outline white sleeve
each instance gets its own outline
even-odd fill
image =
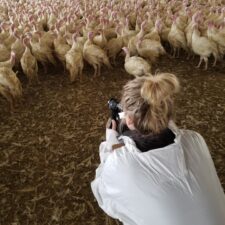
[[[106,141],[105,141],[100,144],[99,151],[100,159],[100,163],[104,163],[108,156],[112,151],[112,146],[116,144],[119,144],[118,138],[117,138],[119,134],[118,133],[117,131],[110,129],[106,129]]]
[[[107,214],[111,217],[115,219],[118,219],[115,212],[114,213],[113,204],[113,199],[108,196],[107,197],[106,188],[103,181],[101,176],[97,177],[96,177],[94,181],[91,182],[91,188],[94,195],[97,201],[100,208]]]
[[[110,129],[106,129],[106,141],[102,142],[100,145],[99,149],[100,163],[97,169],[96,170],[96,178],[99,177],[102,171],[102,169],[106,160],[111,153],[112,155],[112,151],[113,153],[112,147],[114,144],[118,144],[119,142],[117,138],[118,134],[119,135],[117,131]]]
[[[96,199],[99,206],[107,215],[115,219],[117,219],[125,225],[138,225],[138,223],[136,223],[129,217],[130,213],[130,211],[125,207],[120,204],[120,195],[119,195],[112,191],[112,186],[108,184],[107,183],[107,182],[102,174],[102,172],[104,165],[105,164],[101,163],[96,172],[96,176],[95,180],[91,182],[91,188],[95,198]],[[107,164],[111,164],[113,162],[113,158],[109,158],[110,161],[107,160]]]
[[[110,129],[106,129],[106,141],[105,141],[100,144],[99,151],[100,159],[100,163],[97,169],[96,168],[96,173],[95,180],[91,183],[91,187],[95,197],[97,200],[100,206],[103,204],[102,199],[100,194],[103,187],[103,185],[101,181],[102,178],[101,177],[102,172],[105,162],[109,155],[113,153],[112,149],[112,145],[120,143],[119,142],[117,138],[118,134],[118,132],[117,131]]]
[[[214,185],[214,189],[216,193],[216,195],[214,195],[214,199],[216,196],[217,200],[216,203],[218,207],[217,210],[223,210],[220,212],[224,213],[225,211],[225,194],[221,183],[216,170],[215,165],[211,156],[210,152],[206,143],[203,137],[199,134],[198,135],[201,148],[204,152],[207,160],[208,162],[208,176],[210,176],[212,186],[213,185]]]
[[[99,151],[100,157],[100,163],[97,169],[96,170],[96,174],[95,178],[91,183],[91,188],[94,195],[97,201],[99,206],[110,216],[113,218],[117,219],[113,209],[113,203],[109,196],[107,196],[106,189],[106,188],[102,179],[102,171],[104,167],[105,162],[109,155],[113,153],[112,146],[112,145],[120,143],[119,142],[117,138],[118,134],[118,132],[117,131],[110,129],[106,129],[106,141],[102,142],[100,145]]]
[[[218,187],[222,194],[223,193],[224,193],[222,186],[220,181],[216,170],[215,165],[211,156],[210,152],[206,143],[203,137],[198,133],[197,133],[199,140],[199,144],[205,155],[208,161],[210,168],[209,166],[210,170],[211,175],[212,173],[212,177],[214,180],[214,182]],[[223,195],[224,199],[225,201],[225,195]]]
[[[102,178],[102,172],[106,161],[109,155],[113,153],[112,146],[113,144],[117,144],[118,142],[117,137],[116,139],[117,134],[118,133],[112,130],[108,129],[106,131],[106,141],[102,142],[100,145],[99,151],[100,157],[100,163],[97,169],[96,170],[96,174],[95,178],[91,183],[91,188],[95,198],[97,201],[100,208],[111,217],[115,219],[117,219],[115,214],[113,210],[113,203],[109,196],[107,196],[106,189],[105,185]]]
[[[117,219],[125,225],[138,225],[134,221],[130,219],[128,215],[131,213],[126,209],[119,204],[117,204],[113,196],[113,194],[109,194],[107,191],[107,187],[104,183],[103,179],[101,177],[97,177],[91,184],[91,187],[94,195],[97,201],[99,206],[106,214],[115,219]]]

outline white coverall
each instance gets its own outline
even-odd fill
[[[210,154],[207,146],[201,135],[193,131],[187,130],[181,130],[176,127],[174,123],[170,123],[169,127],[176,136],[174,143],[165,147],[143,152],[138,149],[132,139],[128,137],[122,136],[118,138],[118,133],[110,129],[106,129],[106,141],[101,143],[100,148],[100,164],[96,171],[96,178],[91,184],[92,191],[100,207],[110,216],[119,220],[125,225],[225,225],[225,196],[219,180]],[[112,151],[112,145],[122,142],[126,145]]]

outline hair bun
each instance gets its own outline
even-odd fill
[[[162,73],[155,75],[153,77],[153,75],[146,77],[141,89],[141,95],[143,99],[151,105],[159,105],[162,101],[176,93],[179,92],[180,86],[179,82],[177,78],[174,74],[166,73]]]

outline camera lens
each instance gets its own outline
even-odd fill
[[[112,98],[112,99],[109,100],[108,103],[110,109],[112,110],[116,110],[117,108],[118,103],[117,102],[116,100]]]

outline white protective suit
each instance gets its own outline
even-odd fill
[[[195,132],[187,130],[180,130],[171,122],[169,128],[173,131],[176,136],[174,143],[165,147],[143,152],[138,149],[132,139],[128,137],[122,136],[117,139],[118,133],[112,129],[107,129],[106,134],[106,141],[100,144],[100,164],[96,171],[96,178],[90,185],[99,205],[108,215],[121,221],[125,225],[225,225],[225,196],[219,180],[210,154],[206,144],[201,135]],[[112,151],[112,145],[122,142],[126,145]]]

